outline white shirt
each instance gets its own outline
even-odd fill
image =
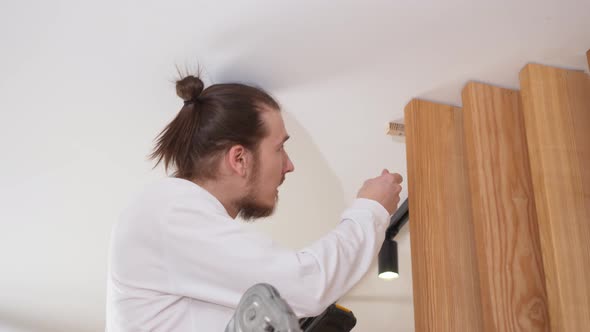
[[[381,247],[390,216],[385,208],[376,201],[365,199],[356,199],[350,208],[346,209],[338,226],[310,246],[297,251],[278,246],[269,238],[231,218],[221,203],[211,194],[191,181],[175,178],[166,178],[149,186],[123,213],[112,231],[107,289],[106,328],[108,332],[131,331],[180,331],[223,332],[244,292],[254,284],[264,282],[273,285],[293,309],[298,317],[315,317],[350,290],[364,275]]]

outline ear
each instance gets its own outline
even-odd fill
[[[235,145],[231,147],[226,155],[227,161],[231,171],[243,177],[247,175],[248,168],[252,157],[250,151],[241,145]]]

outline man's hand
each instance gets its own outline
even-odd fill
[[[386,169],[384,169],[380,176],[366,180],[356,196],[360,198],[372,199],[378,202],[392,215],[397,209],[400,199],[399,195],[402,189],[401,184],[403,180],[400,174],[395,173],[391,173]]]

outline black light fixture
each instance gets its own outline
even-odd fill
[[[399,278],[398,257],[397,246],[397,242],[392,239],[386,238],[382,246],[378,256],[379,274],[378,273],[379,278],[388,280],[395,279]]]
[[[390,223],[386,231],[386,236],[378,256],[378,273],[379,278],[389,280],[399,278],[398,254],[397,247],[397,243],[394,239],[395,236],[408,220],[409,218],[408,200],[406,199],[402,205],[398,209],[391,218]]]

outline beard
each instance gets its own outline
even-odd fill
[[[274,213],[275,208],[276,204],[269,206],[263,205],[255,201],[255,197],[249,196],[240,200],[239,204],[241,204],[240,209],[238,216],[242,219],[247,222],[252,222],[258,219],[268,217]]]
[[[259,175],[258,160],[255,161],[251,178],[249,179],[248,190],[245,195],[236,202],[239,212],[237,216],[247,222],[252,222],[258,219],[268,217],[274,213],[278,197],[276,198],[275,203],[270,206],[261,204],[257,199],[259,195],[257,188],[261,188],[258,184],[259,180]]]

